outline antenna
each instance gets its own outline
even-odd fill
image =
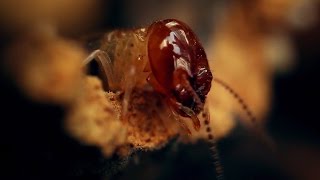
[[[235,92],[232,88],[223,81],[217,78],[214,78],[213,80],[220,85],[225,89],[232,95],[233,95],[236,100],[238,101],[242,108],[245,112],[249,118],[251,122],[256,123],[257,123],[256,119],[252,112],[244,101],[240,96],[239,94]]]
[[[258,125],[255,117],[252,112],[244,101],[239,94],[234,91],[228,84],[223,81],[217,78],[214,78],[213,81],[220,85],[230,93],[239,103],[242,107],[242,108],[245,112],[253,124],[252,130],[268,144],[272,151],[275,151],[275,143],[273,139],[266,133],[262,130],[262,128]]]
[[[223,180],[224,178],[223,171],[223,167],[222,167],[220,158],[218,149],[216,140],[215,139],[214,135],[212,132],[211,128],[209,124],[210,124],[210,115],[208,110],[207,110],[202,113],[204,114],[202,114],[205,120],[204,121],[205,127],[206,125],[206,130],[208,137],[207,136],[208,142],[209,142],[211,146],[210,148],[211,152],[212,152],[215,169],[217,179],[219,180]]]

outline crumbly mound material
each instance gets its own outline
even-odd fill
[[[101,81],[95,77],[86,77],[82,93],[75,102],[70,111],[66,119],[66,130],[74,137],[84,144],[96,146],[101,148],[103,153],[107,156],[112,155],[115,150],[119,145],[123,145],[126,141],[127,130],[122,124],[119,117],[119,108],[118,104],[112,102],[112,98],[113,94],[106,95],[102,87]]]
[[[41,102],[66,105],[71,103],[76,97],[78,92],[82,85],[81,84],[83,73],[81,60],[85,58],[86,55],[81,47],[76,43],[74,41],[65,39],[58,36],[52,31],[49,29],[42,29],[27,33],[12,43],[7,48],[5,60],[4,62],[7,68],[5,70],[13,79],[21,90],[33,100]]]
[[[160,96],[152,91],[148,91],[139,89],[137,89],[132,92],[127,114],[125,114],[123,120],[128,129],[128,142],[137,148],[148,149],[153,149],[161,146],[174,136],[180,132],[180,128],[175,119],[171,115],[171,114],[165,105],[161,100]]]
[[[127,114],[122,114],[122,108],[123,94],[119,93],[105,92],[102,87],[101,81],[96,77],[88,76],[85,79],[84,88],[82,94],[74,104],[66,120],[66,129],[71,135],[85,144],[100,147],[103,153],[107,156],[112,155],[115,151],[124,156],[136,149],[148,150],[162,147],[170,139],[180,132],[180,128],[174,118],[170,117],[170,113],[166,112],[165,107],[161,101],[161,97],[151,91],[146,91],[139,89],[133,90],[131,96],[129,103]]]

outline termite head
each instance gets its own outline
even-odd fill
[[[212,74],[209,68],[208,61],[204,50],[194,32],[184,23],[173,19],[168,19],[153,23],[148,29],[148,42],[147,49],[150,66],[152,72],[151,75],[150,82],[153,86],[155,90],[163,94],[168,98],[175,109],[181,116],[189,116],[185,109],[191,110],[197,115],[203,108],[206,97],[211,87]]]

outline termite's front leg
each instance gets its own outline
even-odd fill
[[[116,82],[116,78],[114,74],[112,63],[112,62],[109,56],[105,51],[99,49],[94,51],[83,61],[83,65],[87,66],[90,63],[94,60],[95,61],[96,61],[99,67],[99,69],[101,77],[100,77],[104,83],[104,87],[107,87],[108,90],[112,90]]]
[[[98,63],[101,76],[100,78],[101,78],[107,88],[108,91],[122,91],[124,94],[123,102],[122,107],[122,115],[124,116],[127,114],[130,97],[136,81],[135,76],[136,70],[134,66],[131,66],[129,70],[128,69],[128,73],[123,76],[124,86],[125,87],[120,88],[118,87],[121,87],[121,80],[116,77],[114,71],[113,65],[111,60],[109,56],[105,51],[99,49],[94,51],[84,60],[83,65],[87,65],[94,60]]]
[[[131,66],[126,74],[125,74],[124,78],[125,84],[124,82],[124,87],[123,92],[124,90],[124,95],[122,107],[122,115],[123,117],[127,115],[129,103],[131,96],[132,93],[135,85],[136,85],[136,68],[133,66]]]
[[[179,112],[179,114],[184,116],[187,117],[191,118],[195,130],[198,131],[200,130],[200,125],[201,127],[200,121],[197,116],[194,112],[194,111],[187,107],[182,105],[182,104],[177,102],[177,101],[173,99],[169,99],[168,102],[169,106],[173,109],[174,109],[175,112]],[[180,121],[179,121],[180,123],[182,122]]]

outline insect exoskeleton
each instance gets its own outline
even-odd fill
[[[118,91],[123,92],[122,115],[126,115],[129,105],[129,100],[133,89],[151,89],[153,94],[159,95],[163,104],[167,106],[171,115],[175,118],[186,131],[191,135],[191,131],[180,117],[191,118],[195,130],[200,130],[200,122],[198,116],[201,112],[204,119],[204,123],[207,127],[208,139],[213,145],[213,152],[217,177],[223,177],[222,166],[221,167],[213,135],[209,126],[209,113],[204,107],[207,95],[210,90],[213,78],[204,49],[193,31],[184,23],[175,19],[165,19],[167,20],[156,21],[146,28],[142,28],[131,30],[117,30],[90,38],[87,44],[88,50],[92,52],[84,62],[85,66],[93,60],[98,64],[100,71],[100,77],[103,81],[107,91]]]
[[[168,19],[155,22],[148,27],[132,30],[126,30],[122,31],[118,30],[107,33],[88,44],[89,49],[93,51],[85,61],[86,64],[93,60],[97,61],[102,71],[102,77],[109,91],[121,91],[125,92],[123,104],[123,113],[126,113],[129,99],[132,89],[136,87],[140,88],[151,87],[155,93],[160,94],[173,113],[184,117],[188,117],[192,120],[195,130],[199,130],[200,126],[200,122],[197,116],[204,108],[206,97],[211,87],[212,75],[204,49],[193,31],[184,23],[178,20],[172,19]],[[184,128],[188,130],[183,123]]]

